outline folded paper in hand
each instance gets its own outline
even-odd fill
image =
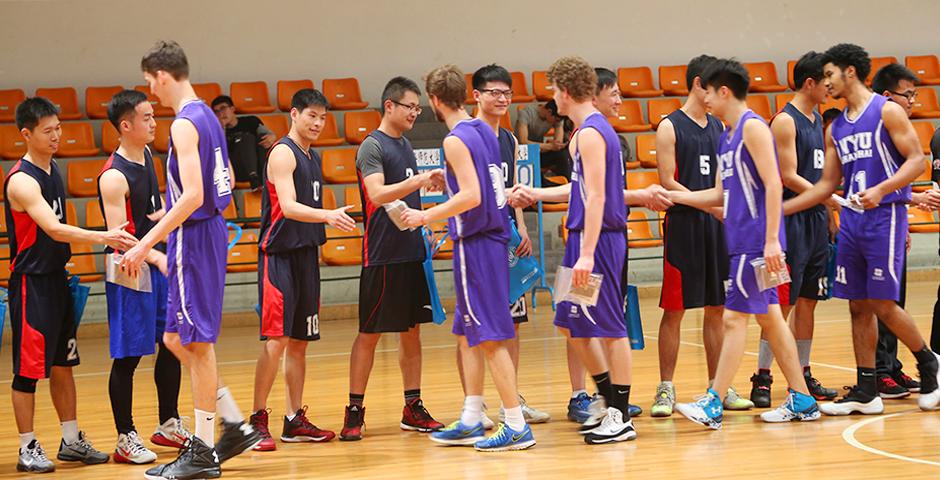
[[[106,281],[137,291],[144,292],[152,292],[152,287],[150,267],[147,263],[143,263],[140,267],[140,271],[138,276],[131,276],[129,272],[125,271],[119,267],[124,255],[117,253],[108,253],[105,260],[106,266]]]
[[[572,284],[572,277],[573,271],[570,267],[559,266],[556,272],[554,287],[554,301],[556,304],[562,301],[566,301],[578,304],[584,306],[596,306],[600,289],[603,279],[603,275],[594,273],[591,274],[586,285],[577,287]]]

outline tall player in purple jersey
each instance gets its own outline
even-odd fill
[[[175,461],[146,471],[147,478],[218,478],[221,474],[220,463],[254,446],[262,439],[246,422],[229,391],[218,376],[214,345],[220,330],[226,261],[227,230],[221,213],[231,201],[231,177],[224,133],[210,108],[197,97],[189,80],[188,60],[182,48],[174,41],[160,41],[141,59],[141,68],[152,93],[158,97],[163,105],[173,108],[177,115],[171,126],[167,173],[166,213],[136,245],[125,253],[121,267],[135,273],[158,242],[167,239],[168,276],[167,323],[163,341],[190,370],[196,426],[193,438]],[[223,433],[216,445],[214,423],[217,408],[222,419]]]
[[[906,203],[911,201],[910,183],[920,174],[924,158],[916,133],[903,107],[871,92],[864,83],[870,71],[871,61],[866,51],[857,45],[839,43],[824,53],[824,79],[831,97],[845,99],[848,107],[833,121],[826,139],[826,161],[821,179],[814,187],[788,202],[787,210],[797,211],[815,206],[834,192],[840,179],[844,178],[843,189],[852,208],[842,208],[833,296],[849,300],[854,348],[857,365],[857,382],[843,398],[820,407],[827,415],[847,415],[851,413],[880,414],[884,409],[877,387],[875,371],[875,352],[878,335],[875,315],[911,350],[917,360],[921,383],[918,404],[922,410],[934,410],[940,407],[938,356],[929,349],[910,315],[897,304],[907,225]]]
[[[498,140],[492,128],[481,120],[471,118],[463,108],[466,86],[464,74],[452,64],[433,69],[426,77],[426,88],[434,113],[452,130],[443,143],[446,162],[445,177],[449,200],[428,210],[407,209],[400,218],[409,226],[416,227],[447,218],[450,235],[455,244],[453,262],[457,303],[455,310],[453,333],[458,336],[465,382],[465,403],[461,418],[442,430],[431,434],[432,441],[450,445],[473,445],[479,451],[501,451],[526,449],[536,444],[519,403],[515,370],[508,345],[515,332],[509,308],[509,268],[506,255],[510,232]],[[489,438],[483,438],[482,407],[485,357],[503,405],[505,420]]]
[[[738,61],[723,59],[712,62],[701,76],[702,84],[706,89],[705,106],[729,127],[721,135],[717,150],[720,172],[715,188],[690,192],[675,191],[671,193],[673,201],[703,209],[722,205],[729,258],[730,286],[726,296],[724,313],[724,337],[713,386],[695,403],[677,404],[675,409],[694,422],[716,429],[721,428],[723,415],[722,398],[718,392],[727,392],[744,354],[748,318],[754,314],[771,346],[790,386],[789,393],[783,405],[760,416],[766,422],[811,421],[821,416],[815,400],[808,392],[798,360],[794,338],[781,313],[775,288],[759,289],[753,261],[762,257],[769,271],[777,273],[786,269],[783,250],[786,242],[782,220],[782,185],[771,131],[765,121],[747,107],[746,99],[749,83],[748,71]]]

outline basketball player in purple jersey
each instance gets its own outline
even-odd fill
[[[432,109],[451,131],[442,143],[446,162],[445,177],[449,200],[427,210],[407,209],[400,218],[409,226],[416,227],[447,218],[450,235],[455,244],[453,261],[457,303],[455,310],[453,333],[458,336],[465,381],[465,404],[461,418],[442,430],[431,434],[432,441],[450,445],[473,445],[479,451],[501,451],[526,449],[536,444],[519,403],[515,371],[508,345],[515,332],[509,308],[509,268],[506,255],[510,232],[498,140],[492,128],[480,119],[472,119],[462,107],[467,94],[464,74],[452,64],[433,69],[426,77],[426,88]],[[490,438],[483,438],[482,406],[485,357],[502,402],[505,419]]]
[[[711,207],[722,205],[729,259],[730,288],[727,293],[723,315],[725,329],[716,374],[712,387],[695,403],[677,404],[675,409],[694,422],[716,429],[721,428],[723,416],[722,398],[718,392],[727,392],[744,354],[748,318],[753,314],[767,337],[790,386],[789,393],[783,405],[760,416],[766,422],[808,421],[818,419],[820,415],[815,399],[808,392],[798,360],[794,339],[781,313],[775,288],[760,290],[752,262],[762,257],[769,272],[780,272],[786,268],[783,251],[786,242],[782,220],[782,185],[770,127],[761,118],[747,107],[746,99],[749,83],[748,71],[738,61],[723,59],[713,61],[700,77],[706,92],[704,101],[708,110],[729,126],[720,137],[717,150],[720,172],[715,188],[691,192],[671,191],[672,201],[705,210]]]
[[[937,355],[929,349],[910,315],[897,304],[907,225],[906,203],[911,201],[910,183],[919,175],[923,166],[923,155],[916,133],[903,107],[868,89],[864,82],[870,72],[871,61],[866,51],[857,45],[839,43],[824,53],[824,79],[831,97],[845,99],[848,107],[832,122],[826,141],[826,162],[821,179],[814,187],[788,202],[787,211],[797,211],[812,207],[829,197],[843,177],[843,190],[853,208],[843,208],[840,220],[834,296],[849,300],[854,348],[857,365],[857,382],[842,399],[820,406],[826,415],[847,415],[851,413],[880,414],[884,409],[877,387],[875,371],[875,352],[878,335],[875,315],[911,350],[917,360],[921,383],[918,404],[922,410],[936,410],[940,404],[940,396]]]
[[[166,106],[173,108],[177,115],[171,126],[167,173],[166,213],[135,247],[125,253],[121,267],[131,272],[138,272],[153,246],[167,238],[168,278],[167,322],[164,342],[190,370],[196,426],[193,438],[175,461],[148,470],[146,476],[151,479],[214,478],[221,476],[220,463],[255,446],[262,439],[244,420],[240,410],[218,375],[214,346],[220,330],[226,263],[227,230],[221,213],[231,201],[232,182],[224,133],[211,109],[197,97],[189,80],[188,60],[182,48],[174,41],[159,41],[141,59],[141,68],[153,94]],[[214,421],[217,407],[222,420],[223,432],[217,445],[214,439]]]

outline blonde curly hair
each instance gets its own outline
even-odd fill
[[[578,56],[566,56],[555,61],[550,67],[547,73],[548,80],[553,83],[560,89],[566,92],[575,100],[580,102],[589,100],[593,98],[597,84],[597,75],[592,66],[585,60]]]
[[[455,110],[461,108],[466,98],[466,81],[464,73],[456,66],[452,64],[448,64],[436,68],[430,71],[425,77],[426,87],[425,89],[428,95],[435,97],[444,104]]]

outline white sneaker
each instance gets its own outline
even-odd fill
[[[527,424],[535,424],[546,423],[551,420],[551,416],[549,413],[540,411],[529,406],[522,395],[518,396],[523,415]],[[504,408],[500,407],[498,419],[499,418],[500,422],[505,422],[505,413]],[[485,421],[483,426],[486,426]]]
[[[46,473],[55,471],[55,465],[46,455],[38,440],[33,439],[27,447],[19,449],[19,456],[16,468],[18,472],[41,473]]]
[[[132,431],[127,434],[119,434],[117,444],[114,455],[115,462],[120,463],[143,464],[154,462],[157,458],[156,454],[144,446],[136,431]]]
[[[491,419],[484,413],[482,419],[482,423],[485,430],[492,430],[496,426],[494,421]]]
[[[773,410],[761,413],[761,418],[764,422],[771,423],[783,423],[793,421],[813,421],[819,419],[821,415],[817,405],[814,402],[812,406],[803,411],[796,411],[794,403],[793,393],[789,393],[786,399],[782,405]]]
[[[161,425],[157,427],[150,440],[155,445],[177,448],[183,448],[187,441],[192,437],[192,433],[187,430],[184,423],[185,416],[180,418],[171,418]]]
[[[880,396],[871,396],[861,391],[857,386],[849,387],[849,393],[843,397],[832,402],[823,404],[819,406],[823,414],[834,416],[845,416],[856,412],[867,415],[876,415],[884,413],[884,405]]]
[[[589,444],[600,444],[632,440],[636,438],[636,433],[631,420],[623,421],[623,415],[621,411],[612,407],[608,407],[606,415],[599,426],[585,436],[585,442]]]
[[[605,398],[603,396],[595,394],[588,408],[589,416],[579,429],[579,433],[583,435],[590,433],[601,425],[603,420],[608,415],[608,410]]]
[[[921,385],[920,393],[918,397],[918,404],[921,409],[925,411],[930,411],[940,409],[940,388],[936,388],[928,393],[924,393],[924,384],[928,385],[932,383],[935,385],[940,385],[940,367],[931,373],[932,368],[922,368],[918,365],[920,371]],[[925,381],[925,377],[932,374],[936,379],[927,379],[934,382]],[[934,354],[934,355],[940,363],[940,355]]]

